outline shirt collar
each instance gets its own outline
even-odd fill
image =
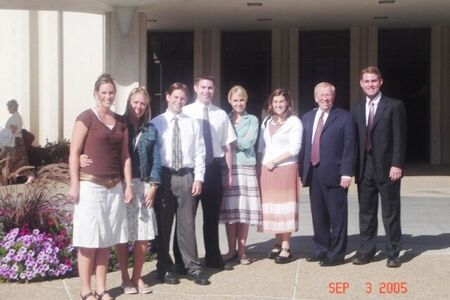
[[[212,104],[212,100],[209,104],[206,105],[198,99],[196,99],[195,103],[203,108],[204,107],[206,106],[207,107],[209,108],[207,109],[211,108]]]
[[[373,100],[372,100],[375,106],[376,105],[377,105],[380,100],[382,96],[382,95],[381,91],[377,96],[375,96]],[[371,100],[367,97],[366,98],[366,103],[368,104]]]
[[[179,114],[175,114],[168,110],[166,110],[165,116],[167,120],[167,121],[171,122],[173,120],[177,117],[179,118],[182,117],[182,113],[180,112]]]
[[[229,118],[231,119],[233,115],[233,111],[230,111],[228,114]],[[242,118],[246,118],[248,114],[246,110],[242,116]]]
[[[327,111],[323,111],[319,106],[318,108],[317,115],[320,116],[323,112],[324,114],[324,116],[329,115],[330,112],[332,108],[329,108],[331,109]]]

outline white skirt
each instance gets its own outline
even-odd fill
[[[145,197],[145,195],[149,188],[149,184],[145,184],[141,180],[137,178],[133,178],[133,181],[135,197],[132,203],[126,205],[127,211],[128,227],[129,241],[135,241],[137,240],[142,241],[149,240],[153,240],[157,234],[157,225],[155,213],[153,207],[151,208],[146,207],[143,205]]]
[[[80,189],[79,202],[74,205],[73,226],[73,246],[77,247],[92,248],[106,248],[116,244],[128,242],[128,228],[126,206],[123,201],[124,195],[122,184],[118,183],[115,187],[108,189],[101,185],[86,181],[80,181]]]

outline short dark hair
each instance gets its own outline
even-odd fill
[[[12,99],[7,102],[7,107],[15,107],[16,111],[18,107],[18,102],[14,99]]]
[[[367,73],[374,74],[376,74],[380,80],[381,78],[382,80],[382,75],[380,71],[377,67],[373,66],[369,66],[360,71],[360,79],[362,79],[363,75]]]
[[[214,87],[216,85],[216,81],[214,77],[215,76],[209,75],[201,74],[203,75],[198,75],[195,79],[194,81],[194,85],[198,85],[198,83],[202,80],[208,80],[212,82],[213,82]]]
[[[186,84],[178,82],[174,82],[176,83],[171,84],[165,94],[167,95],[171,95],[175,90],[182,90],[188,97],[189,91],[189,90]]]

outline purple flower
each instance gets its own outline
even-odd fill
[[[0,247],[4,249],[5,255],[0,258],[0,279],[12,281],[29,281],[38,278],[55,277],[59,277],[72,271],[76,260],[74,249],[70,244],[70,238],[67,227],[61,226],[61,232],[48,233],[42,232],[38,229],[34,229],[31,233],[30,229],[20,230],[16,228],[7,233],[3,241],[0,241]]]
[[[14,256],[14,260],[17,262],[19,262],[23,260],[24,259],[24,255],[20,254],[18,254]]]
[[[12,245],[12,241],[8,241],[10,240],[6,241],[3,245],[3,249],[4,247],[7,251]]]
[[[15,228],[11,230],[7,235],[7,239],[16,239],[14,238],[18,235],[19,231],[19,228]]]

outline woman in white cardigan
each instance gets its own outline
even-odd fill
[[[300,119],[293,114],[293,105],[289,93],[285,90],[279,88],[272,92],[267,102],[267,107],[269,115],[263,123],[261,129],[258,151],[259,162],[261,167],[260,178],[261,200],[262,207],[261,220],[257,231],[275,234],[277,242],[267,257],[274,259],[276,263],[282,264],[292,261],[292,256],[289,243],[292,232],[298,231],[298,182],[298,156],[301,146],[303,128]]]

